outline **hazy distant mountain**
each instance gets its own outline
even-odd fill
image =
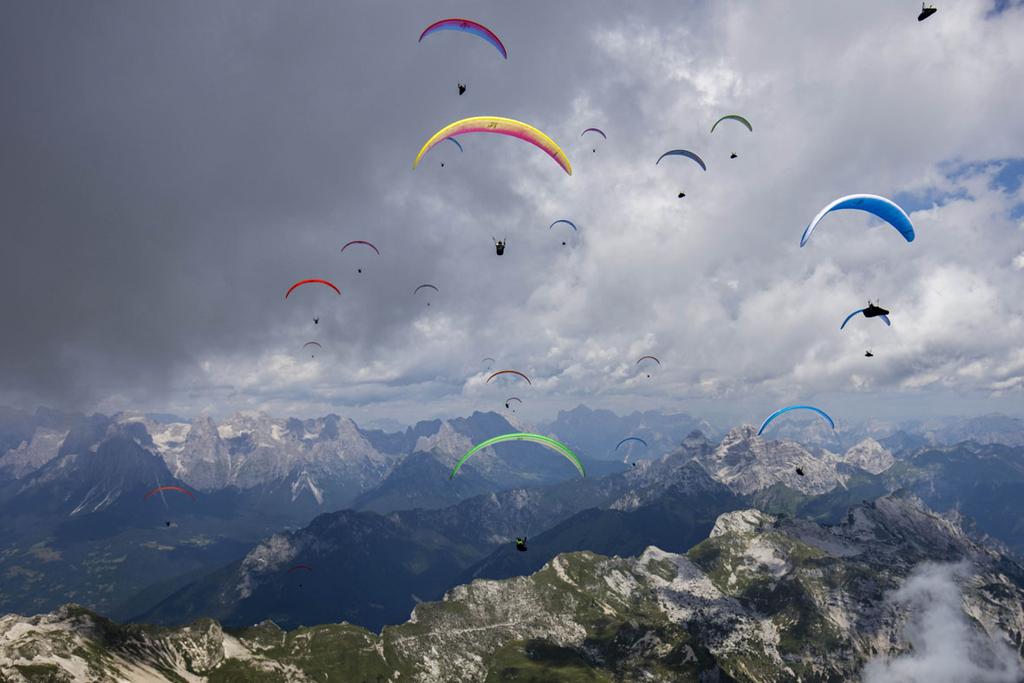
[[[284,633],[270,621],[230,634],[208,619],[177,629],[117,625],[73,605],[39,617],[6,616],[0,623],[0,632],[19,634],[17,639],[0,639],[0,674],[18,680],[61,680],[61,674],[82,681],[108,680],[103,674],[156,681],[181,680],[395,680],[429,682],[502,680],[805,681],[859,680],[866,668],[882,670],[890,659],[913,655],[917,664],[937,665],[937,657],[952,651],[963,674],[975,680],[1011,681],[1023,674],[1020,633],[1024,633],[1024,568],[968,537],[957,524],[934,514],[913,497],[893,496],[852,508],[841,525],[826,528],[803,520],[779,519],[752,509],[719,516],[707,539],[682,555],[650,547],[634,558],[611,558],[587,552],[558,555],[534,574],[500,581],[480,580],[449,590],[443,601],[418,604],[408,622],[375,633],[345,624],[314,626]],[[940,622],[941,630],[913,627]]]
[[[718,437],[722,432],[707,421],[684,414],[665,414],[658,411],[634,412],[625,416],[620,416],[608,410],[593,410],[582,404],[571,410],[559,412],[554,421],[541,427],[542,431],[552,434],[567,444],[588,460],[611,460],[621,462],[657,458],[675,449],[687,433],[697,430],[712,437]],[[623,438],[633,436],[644,439],[649,444],[646,448],[636,443],[625,444],[616,452],[615,447]]]

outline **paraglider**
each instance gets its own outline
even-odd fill
[[[686,196],[684,192],[679,192],[677,196],[679,198],[683,198]]]
[[[759,429],[756,435],[761,435],[769,424],[779,416],[787,412],[795,410],[808,410],[817,414],[830,425],[831,429],[835,429],[835,424],[833,420],[829,415],[819,408],[808,405],[793,405],[779,409],[766,418]]]
[[[503,58],[508,59],[507,50],[500,39],[490,29],[475,21],[462,18],[447,18],[435,22],[424,29],[419,38],[420,43],[426,37],[441,31],[450,30],[464,32],[481,38],[496,48]],[[460,89],[460,96],[464,90],[464,85]]]
[[[458,90],[458,93],[461,97],[466,91],[466,85],[458,82],[457,86]]]
[[[548,226],[550,231],[553,227],[558,224],[563,223],[571,227],[574,232],[578,232],[578,228],[573,222],[566,219],[558,219]],[[562,246],[566,246],[567,243],[564,239],[562,242]]]
[[[738,158],[738,154],[734,153],[731,153],[730,155],[730,159],[733,159]]]
[[[319,323],[319,317],[315,317],[313,320],[315,325],[318,325]]]
[[[527,537],[517,537],[515,542],[516,544],[516,550],[520,552],[527,552]]]
[[[493,363],[496,362],[494,358],[490,357],[484,357],[481,362]]]
[[[506,409],[510,409],[510,404],[513,400],[521,404],[522,402],[520,398],[514,396],[507,399],[506,399],[505,403],[505,407]]]
[[[876,216],[898,230],[907,242],[912,242],[915,238],[915,230],[909,217],[903,209],[890,200],[880,196],[867,194],[853,194],[836,199],[824,207],[807,226],[801,238],[800,247],[805,246],[818,223],[830,212],[841,210],[860,210]]]
[[[310,346],[314,346],[319,349],[323,349],[325,347],[321,343],[314,341],[309,341],[302,345],[302,348],[309,348]],[[314,358],[317,356],[314,354],[310,354],[309,357]]]
[[[648,360],[653,361],[660,366],[661,364],[659,359],[653,356],[649,355],[645,355],[640,358],[636,361],[636,365],[640,365],[642,361]],[[647,378],[650,378],[652,376],[647,372]]]
[[[295,282],[288,290],[285,295],[286,300],[294,290],[302,286],[310,284],[321,284],[328,287],[333,290],[336,294],[340,295],[341,293],[339,289],[334,284],[327,280],[323,279],[306,279]],[[316,323],[319,319],[314,319]]]
[[[495,372],[488,377],[485,383],[490,383],[493,379],[501,375],[509,374],[513,375],[518,376],[526,380],[528,384],[532,385],[530,378],[522,372],[515,370],[506,369]]]
[[[864,316],[868,318],[875,317],[879,317],[886,318],[885,322],[889,323],[887,317],[890,312],[889,310],[883,308],[869,300],[867,308],[863,309]]]
[[[660,156],[656,162],[657,166],[663,158],[670,156],[682,156],[691,159],[701,167],[704,172],[708,171],[705,163],[698,155],[691,151],[680,149],[674,149],[666,152]]]
[[[170,492],[178,492],[188,496],[193,500],[195,500],[195,495],[190,491],[182,487],[174,485],[165,485],[163,486],[159,486],[151,490],[144,495],[144,500],[148,500],[149,498],[157,493]]]
[[[805,474],[801,467],[796,467],[796,474],[802,477],[806,475]]]
[[[582,476],[586,474],[582,464],[576,454],[564,444],[553,438],[533,433],[518,432],[499,435],[486,440],[474,446],[462,456],[450,474],[450,480],[454,477],[468,459],[481,450],[496,444],[508,441],[527,441],[539,444],[553,450],[572,462]]]
[[[322,349],[322,345],[316,341],[308,341],[303,346],[304,349],[314,345],[318,349]],[[311,354],[311,358],[315,358],[315,355]]]
[[[846,324],[854,317],[859,314],[863,314],[865,318],[878,317],[888,326],[891,326],[891,322],[888,316],[889,311],[874,305],[869,302],[869,307],[856,310],[851,313],[845,318],[840,327],[841,330],[845,328]]]
[[[752,133],[752,126],[746,118],[736,114],[730,114],[720,117],[713,125],[710,132],[713,133],[718,124],[727,120],[733,120],[738,122],[745,126]]]
[[[864,355],[869,358],[872,357],[874,357],[874,355],[870,350],[866,350]]]
[[[364,240],[354,240],[347,243],[341,248],[341,252],[343,252],[349,247],[355,245],[363,245],[367,246],[372,249],[377,255],[381,255],[379,249],[374,245],[368,241]],[[357,268],[357,273],[361,274],[363,269]]]
[[[456,121],[445,126],[434,134],[423,146],[415,158],[413,164],[414,169],[418,166],[423,156],[443,139],[471,133],[489,133],[514,137],[532,144],[551,156],[568,175],[572,175],[571,164],[562,149],[549,137],[539,130],[525,123],[509,118],[493,116],[476,116]]]
[[[926,6],[925,3],[922,3],[922,10],[918,16],[917,20],[920,22],[926,19],[932,15],[937,12],[937,8],[933,6]]]
[[[288,573],[290,574],[294,572],[302,570],[303,571],[312,572],[313,568],[306,564],[296,564],[288,569]]]
[[[456,145],[460,152],[464,152],[464,148],[458,140],[454,138],[448,137],[446,139]]]
[[[438,289],[434,284],[425,283],[420,285],[415,288],[413,294],[417,294],[420,290],[425,289],[431,289],[439,293]],[[429,307],[431,304],[428,299],[427,306]]]
[[[494,241],[497,256],[502,256],[504,253],[507,238],[502,240],[498,240],[492,236],[492,240]]]
[[[599,134],[603,139],[607,139],[606,134],[601,130],[597,128],[586,128],[581,134],[581,138],[588,132]],[[592,152],[596,153],[596,148],[592,148]]]

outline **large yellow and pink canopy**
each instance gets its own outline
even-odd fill
[[[491,116],[476,116],[456,121],[444,127],[434,134],[423,146],[413,162],[413,169],[417,167],[423,156],[435,145],[446,139],[470,133],[489,133],[510,136],[526,141],[541,149],[554,159],[568,175],[572,175],[571,164],[562,149],[548,136],[533,126],[510,118]]]

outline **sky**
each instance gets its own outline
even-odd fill
[[[715,413],[755,423],[781,403],[818,402],[839,418],[1024,412],[1024,97],[1024,8],[1019,3],[958,0],[919,24],[917,2],[720,1],[436,2],[135,2],[6,4],[0,27],[0,197],[2,314],[0,404],[97,411],[152,410],[187,416],[252,411],[303,417],[333,412],[360,418],[408,421],[502,407],[508,395],[521,396],[523,416],[540,420],[573,405]],[[540,150],[513,138],[473,135],[432,150],[415,171],[411,162],[426,139],[450,121],[473,115],[505,115],[537,126],[562,146],[574,167],[571,178]],[[830,215],[801,250],[802,229],[826,202],[852,192],[893,197],[909,211],[918,235],[909,245],[890,227],[851,211]],[[447,16],[468,16],[494,29],[509,50],[507,61],[481,39],[451,31],[416,41],[424,26]],[[892,310],[892,328],[859,317],[840,333],[840,321],[870,298]],[[487,382],[486,356],[533,379]],[[654,161],[673,147],[692,149],[707,161],[707,173],[683,158]],[[293,281],[329,277],[343,293],[308,286],[283,299]],[[711,123],[728,112],[747,116],[754,133],[728,120],[710,134]],[[340,247],[355,238],[374,242],[382,254]],[[650,377],[634,361],[647,353],[661,358]],[[579,134],[591,125],[607,132],[607,141]],[[549,223],[561,217],[578,224],[579,234]],[[496,256],[491,237],[508,239],[505,255]],[[311,339],[324,347],[313,359],[302,346]],[[424,282],[441,291],[411,293]]]

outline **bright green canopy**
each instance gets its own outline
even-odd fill
[[[535,433],[509,433],[490,438],[476,445],[464,454],[458,462],[450,475],[451,480],[467,460],[479,451],[496,444],[508,441],[530,441],[547,447],[557,452],[572,462],[579,471],[581,475],[585,476],[585,471],[579,459],[571,449],[555,439]]]

